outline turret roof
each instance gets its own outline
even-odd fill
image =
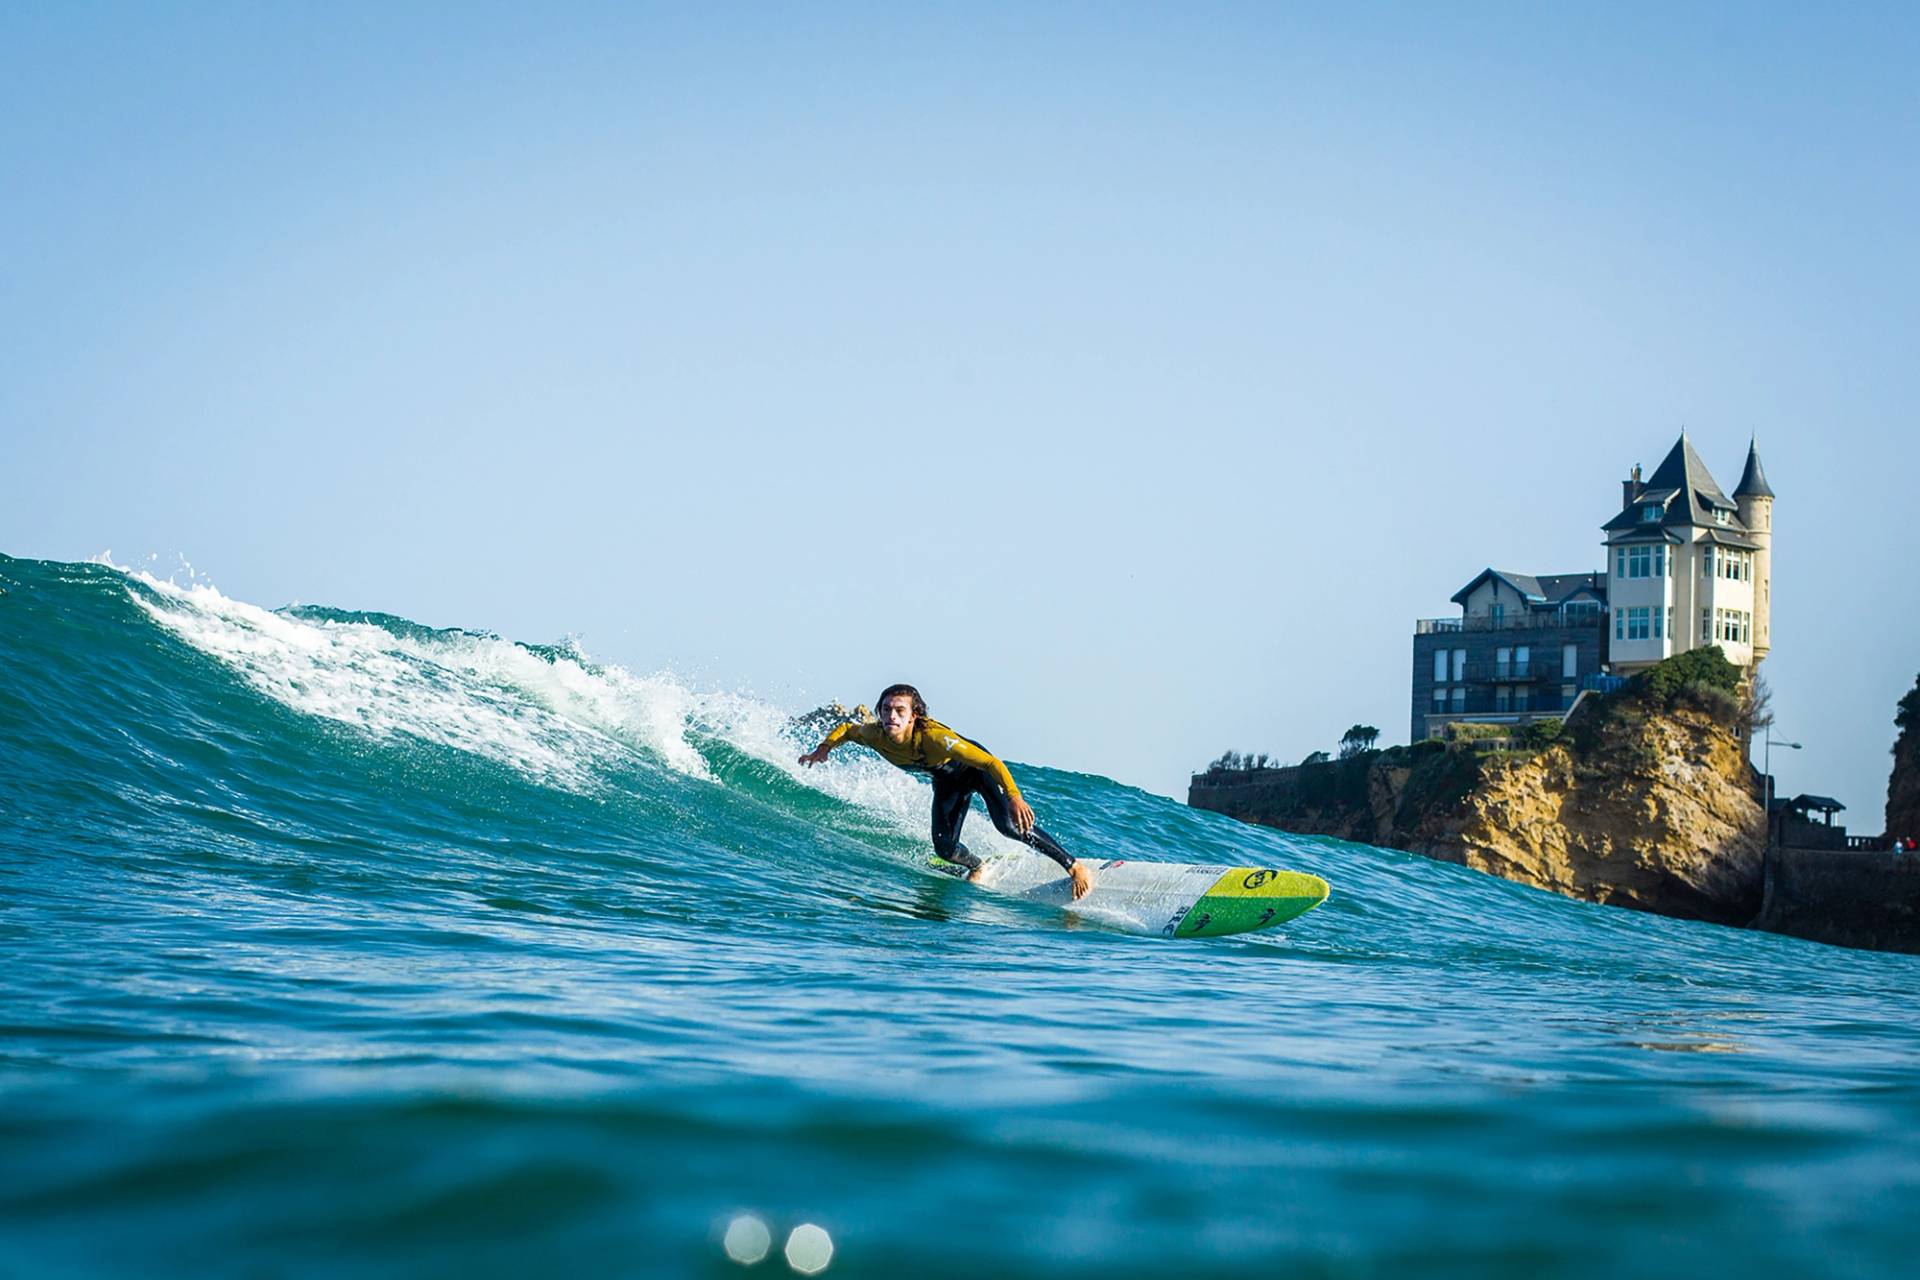
[[[1742,477],[1735,491],[1735,498],[1746,496],[1774,498],[1775,494],[1768,484],[1757,451],[1757,442],[1750,442],[1750,448]]]

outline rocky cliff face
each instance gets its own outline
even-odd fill
[[[1920,677],[1916,677],[1915,687],[1901,701],[1895,718],[1900,734],[1894,746],[1894,763],[1889,782],[1886,809],[1886,834],[1895,838],[1920,837]]]
[[[1456,807],[1424,818],[1405,846],[1411,850],[1587,900],[1742,926],[1758,914],[1762,893],[1764,821],[1737,738],[1707,714],[1681,709],[1620,728],[1594,751],[1561,744],[1529,759],[1492,764]]]
[[[1566,740],[1530,756],[1481,758],[1467,744],[1383,753],[1372,758],[1284,771],[1240,785],[1195,786],[1190,803],[1293,831],[1330,835],[1408,850],[1592,901],[1741,926],[1752,920],[1761,906],[1764,820],[1749,766],[1724,708],[1679,706],[1656,711],[1624,702],[1570,722]]]

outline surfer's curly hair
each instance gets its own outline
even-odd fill
[[[889,697],[904,695],[909,697],[916,720],[925,719],[928,715],[927,707],[919,691],[909,684],[895,683],[883,689],[874,704],[876,717]]]

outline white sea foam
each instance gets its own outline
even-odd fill
[[[796,757],[814,743],[797,741],[790,711],[741,693],[695,691],[671,674],[638,675],[616,665],[595,665],[581,652],[547,657],[500,638],[461,632],[399,635],[375,624],[279,613],[231,599],[201,580],[184,585],[114,565],[143,588],[130,591],[137,605],[167,631],[236,672],[252,689],[300,713],[344,724],[381,739],[405,735],[500,762],[545,785],[588,791],[608,769],[640,757],[693,778],[712,775],[692,736],[715,739],[863,812],[880,832],[925,838],[930,802],[928,785],[865,752],[841,752],[823,767],[803,769]],[[969,827],[967,841],[980,854],[1021,848],[981,822]]]
[[[700,762],[665,710],[608,716],[591,678],[575,661],[548,662],[519,646],[491,637],[443,633],[426,640],[396,635],[374,624],[289,616],[230,599],[206,584],[182,586],[132,571],[145,590],[131,593],[141,609],[182,640],[233,670],[254,689],[298,712],[349,725],[377,738],[407,735],[503,763],[543,783],[583,790],[597,765],[632,746],[654,749],[676,767],[692,771]],[[624,743],[619,728],[632,731],[634,740]]]

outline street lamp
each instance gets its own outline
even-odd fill
[[[1767,726],[1765,740],[1765,760],[1764,769],[1765,775],[1764,794],[1766,799],[1765,812],[1771,831],[1771,819],[1772,779],[1770,763],[1770,754],[1771,746],[1776,744],[1793,749],[1802,749],[1802,743],[1771,739],[1771,726]]]
[[[1763,886],[1767,882],[1775,831],[1772,809],[1773,781],[1770,762],[1771,746],[1777,742],[1784,747],[1798,750],[1802,748],[1802,743],[1772,739],[1770,724],[1765,732],[1764,798],[1765,841],[1763,845]]]

